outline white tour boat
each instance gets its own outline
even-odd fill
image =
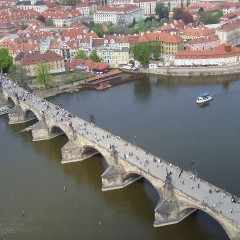
[[[210,101],[213,99],[212,94],[209,92],[202,92],[204,93],[200,94],[201,95],[197,98],[196,103],[200,104],[203,103]]]

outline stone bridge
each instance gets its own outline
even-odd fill
[[[5,98],[14,103],[14,107],[9,111],[9,124],[15,124],[27,122],[33,119],[39,120],[32,130],[33,141],[40,141],[47,140],[62,134],[67,135],[68,141],[61,149],[63,164],[85,160],[96,154],[101,154],[105,159],[108,165],[105,171],[102,175],[102,191],[122,188],[134,182],[140,178],[145,178],[151,183],[159,195],[159,201],[155,209],[155,217],[154,226],[156,227],[178,223],[192,213],[199,209],[205,212],[214,218],[223,228],[232,240],[240,239],[240,200],[231,194],[201,179],[193,172],[183,170],[171,164],[116,136],[80,118],[75,116],[58,106],[39,98],[32,93],[29,93],[14,84],[9,79],[5,78],[2,85]]]

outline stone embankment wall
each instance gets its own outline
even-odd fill
[[[155,74],[171,76],[202,76],[221,75],[226,75],[240,73],[240,65],[235,65],[237,66],[232,66],[212,67],[164,67],[160,67],[156,69],[147,69],[141,68],[140,71],[143,72]]]

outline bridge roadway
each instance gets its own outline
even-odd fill
[[[17,94],[20,99],[26,98],[24,102],[30,105],[33,108],[43,111],[48,115],[46,117],[52,116],[57,121],[61,121],[68,126],[71,125],[74,130],[86,138],[111,152],[110,145],[115,145],[119,157],[138,167],[142,171],[149,173],[154,177],[165,181],[167,173],[171,173],[171,183],[173,187],[177,189],[208,207],[214,212],[215,211],[221,214],[234,223],[239,226],[240,222],[240,200],[235,196],[237,202],[232,202],[232,194],[228,193],[221,189],[207,182],[190,172],[181,170],[180,168],[171,164],[161,159],[126,141],[117,136],[114,135],[76,116],[70,117],[71,113],[63,109],[59,110],[55,105],[50,103],[45,100],[39,98],[33,94],[31,94],[14,84],[5,77],[2,84],[3,89],[7,90],[11,94]]]

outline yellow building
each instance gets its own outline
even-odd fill
[[[115,62],[115,66],[116,68],[120,66],[118,65],[124,64],[128,64],[130,59],[129,52],[129,48],[123,48],[120,50],[115,50],[113,51],[113,55]]]

